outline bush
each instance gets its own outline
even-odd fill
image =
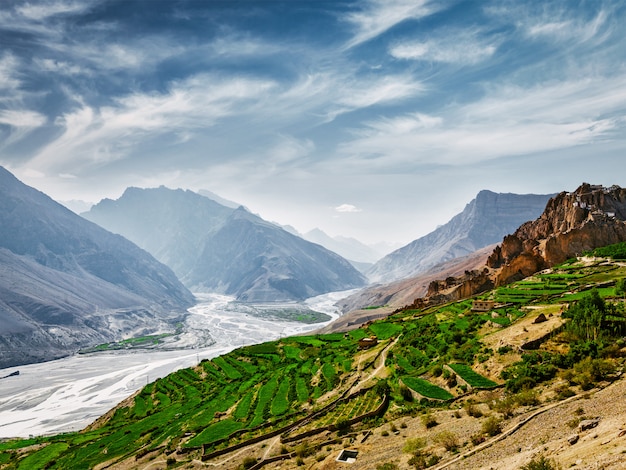
[[[252,457],[247,457],[243,459],[242,465],[243,469],[248,469],[255,465],[257,462],[256,458]]]
[[[426,440],[423,438],[410,438],[412,439],[407,439],[403,447],[403,452],[411,454],[416,454],[420,452],[424,448],[426,444]]]
[[[521,406],[530,406],[539,405],[540,401],[536,390],[524,390],[516,394],[514,398],[517,403]]]
[[[394,463],[392,463],[388,462],[377,466],[376,469],[377,470],[398,470],[399,467]]]
[[[400,390],[400,394],[405,402],[413,402],[414,399],[413,394],[409,388],[404,385],[401,385]]]
[[[429,413],[427,413],[421,417],[422,424],[428,429],[429,429],[437,425],[438,423],[433,415]]]
[[[520,470],[556,470],[559,468],[553,460],[549,459],[544,456],[540,456],[532,458],[530,462],[520,468]]]
[[[453,452],[457,450],[459,446],[459,442],[457,436],[453,432],[449,431],[444,431],[439,433],[434,437],[434,441],[439,444],[443,446],[447,451]]]
[[[496,436],[502,432],[502,425],[501,420],[493,416],[487,419],[487,420],[483,422],[482,427],[482,432],[490,436]]]
[[[479,408],[473,403],[468,401],[464,405],[464,407],[468,415],[472,417],[479,418],[483,416],[483,414]]]

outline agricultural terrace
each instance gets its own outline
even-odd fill
[[[586,387],[595,376],[586,372],[586,360],[597,371],[610,370],[603,356],[626,328],[623,304],[604,300],[623,296],[626,266],[598,261],[593,263],[569,262],[550,271],[479,296],[504,304],[490,312],[471,312],[472,299],[429,308],[422,311],[405,311],[347,333],[293,337],[241,348],[211,360],[204,360],[195,367],[177,371],[148,385],[96,425],[82,432],[0,443],[0,464],[12,468],[94,468],[105,461],[109,464],[155,452],[170,455],[177,449],[183,454],[190,451],[192,458],[274,433],[281,433],[306,419],[302,429],[318,429],[347,423],[376,409],[382,402],[380,390],[390,391],[394,412],[411,412],[416,406],[436,406],[468,391],[467,387],[491,388],[498,379],[504,380],[508,391],[515,392],[554,377],[559,370],[573,366],[572,383]],[[567,352],[535,351],[521,354],[521,360],[508,366],[498,378],[488,378],[476,373],[472,367],[494,356],[494,352],[481,342],[483,337],[505,327],[527,313],[526,307],[565,303],[582,298],[562,314],[569,319],[566,330],[570,346]],[[379,384],[371,391],[365,391],[346,400],[342,399],[356,385],[371,379],[372,373]],[[376,335],[380,341],[377,347],[363,352],[358,350],[358,339]],[[381,351],[395,341],[393,349],[388,350],[384,369],[378,361]],[[421,398],[419,403],[414,403],[416,392]],[[601,312],[599,318],[588,313]]]

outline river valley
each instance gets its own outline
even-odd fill
[[[317,329],[338,318],[339,314],[334,302],[350,294],[350,291],[330,293],[307,300],[304,305],[312,310],[326,314],[331,319],[323,323],[307,324],[250,314],[250,309],[232,302],[232,298],[220,295],[206,294],[198,295],[198,304],[190,309],[183,333],[165,349],[107,351],[88,354],[79,354],[53,361],[10,368],[1,371],[3,377],[19,370],[17,375],[0,380],[0,438],[23,437],[80,430],[146,384],[180,368],[193,366],[203,359],[216,357],[241,346],[268,341],[281,337],[300,334]]]

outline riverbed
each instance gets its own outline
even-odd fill
[[[311,309],[329,315],[332,319],[324,323],[306,324],[251,315],[249,308],[239,312],[232,298],[215,294],[197,294],[198,304],[190,308],[184,331],[174,344],[168,344],[166,350],[123,350],[76,355],[53,361],[10,368],[2,370],[3,376],[19,370],[19,375],[0,380],[0,437],[25,437],[80,430],[146,384],[181,368],[193,366],[203,359],[215,357],[245,345],[255,344],[318,329],[339,317],[335,302],[351,292],[336,292],[308,299],[304,304]]]

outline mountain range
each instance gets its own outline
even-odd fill
[[[468,203],[462,212],[452,218],[449,222],[430,233],[392,252],[377,262],[366,273],[371,282],[387,283],[397,280],[416,276],[443,262],[470,254],[489,245],[500,242],[504,236],[514,231],[523,223],[539,216],[552,195],[497,193],[484,189],[478,193],[475,199]]]
[[[172,268],[182,282],[194,292],[217,292],[235,296],[239,301],[254,302],[268,302],[300,300],[327,292],[350,289],[363,286],[367,280],[350,263],[340,256],[319,245],[306,241],[251,213],[241,206],[234,209],[194,192],[161,187],[149,189],[128,188],[118,200],[104,199],[83,216],[115,233],[119,233],[151,253],[158,259]]]
[[[193,295],[181,284],[172,271],[149,254],[121,236],[113,234],[82,218],[35,189],[23,184],[4,168],[0,167],[0,325],[0,368],[61,357],[83,347],[121,338],[126,335],[143,334],[172,326],[195,301]]]

